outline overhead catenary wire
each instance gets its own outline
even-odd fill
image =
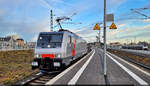
[[[131,11],[132,11],[145,17],[146,18],[150,18],[150,17],[145,14],[140,12],[136,9],[131,9]]]
[[[116,18],[115,22],[116,21],[121,21],[134,20],[143,20],[150,19],[150,17],[146,14],[145,14],[140,11],[150,10],[150,8],[146,7],[148,8],[144,7],[146,8],[141,8],[133,9],[133,8],[129,10],[132,10],[128,13],[121,14],[120,17]],[[144,18],[140,16],[141,15],[145,17]],[[140,15],[138,15],[139,13]],[[137,15],[136,16],[136,14],[137,14]]]

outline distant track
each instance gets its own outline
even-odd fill
[[[113,50],[117,50],[126,52],[136,55],[144,57],[149,57],[150,59],[150,51],[138,50],[125,49],[111,49]]]
[[[136,62],[135,60],[132,60],[133,59],[127,58],[125,56],[117,55],[117,56],[121,57],[123,59],[130,62],[135,64],[150,71],[150,67],[142,63]],[[136,54],[137,56],[139,56],[139,54]],[[127,53],[129,53],[128,51]],[[109,52],[109,51],[108,51]],[[110,53],[111,53],[111,52]],[[113,54],[114,54],[114,53]],[[116,55],[116,54],[115,54]]]

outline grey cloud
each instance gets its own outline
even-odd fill
[[[86,28],[88,29],[84,29],[80,31],[76,32],[76,33],[84,35],[88,35],[93,33],[94,32],[92,28]]]
[[[134,35],[129,35],[118,37],[116,38],[119,39],[132,38],[136,36],[137,37],[149,37],[150,35],[150,31],[146,31],[148,32],[144,32]]]
[[[36,33],[40,31],[44,31],[44,29],[47,25],[48,26],[46,22],[43,21],[43,23],[41,22],[30,22],[30,23],[18,21],[19,22],[15,22],[11,21],[13,22],[10,21],[0,20],[0,32],[12,32],[23,33],[21,34],[26,33]]]

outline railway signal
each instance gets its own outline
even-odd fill
[[[108,28],[111,29],[117,29],[116,25],[114,24],[116,23],[112,23],[110,27]]]
[[[99,27],[98,23],[94,26],[93,30],[100,30],[100,25]]]
[[[99,34],[98,32],[99,36],[97,39],[99,40],[99,44],[100,42],[100,29],[101,29],[99,25],[99,24],[103,24],[101,23],[96,23],[96,24],[93,29],[94,30],[99,30]]]

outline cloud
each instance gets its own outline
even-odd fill
[[[35,42],[37,41],[38,37],[38,35],[34,35],[34,36],[31,40]]]
[[[118,39],[131,38],[136,37],[143,38],[141,37],[148,38],[149,38],[150,34],[149,35],[150,31],[145,31],[147,32],[144,32],[136,34],[131,34],[124,36],[118,37]]]
[[[144,6],[146,8],[150,8],[150,3],[149,3]]]
[[[91,29],[93,28],[86,28],[88,29],[81,30],[77,32],[76,33],[84,35],[91,34],[89,33],[95,32]]]
[[[40,5],[45,8],[49,10],[52,10],[50,9],[55,10],[55,13],[60,14],[64,14],[66,12],[56,7],[55,5],[63,3],[63,1],[61,0],[48,0],[50,1],[46,0],[37,0]]]
[[[40,5],[48,9],[52,8],[48,3],[46,0],[38,0],[40,3]]]
[[[149,29],[150,27],[149,23],[148,25],[142,26],[136,26],[132,27],[128,26],[128,28],[123,27],[120,29],[112,31],[107,32],[107,39],[110,40],[114,40],[125,39],[132,38],[136,36],[136,37],[140,37],[143,38],[141,37],[148,38],[150,36],[149,32],[150,33]]]
[[[145,23],[150,22],[150,19],[144,19],[143,22]]]
[[[150,27],[149,23],[148,25],[141,26],[137,26],[126,28],[126,30],[121,32],[127,33],[140,31],[142,32],[144,30],[148,30]]]
[[[4,11],[6,10],[0,9],[0,17],[4,16],[6,12]]]
[[[64,2],[61,0],[35,0],[37,1],[33,0],[29,1],[23,0],[6,0],[2,1],[2,0],[0,2],[0,32],[3,33],[9,33],[13,32],[18,33],[23,35],[23,39],[26,36],[30,41],[32,37],[30,37],[30,39],[28,35],[32,36],[39,33],[40,32],[46,32],[50,31],[49,21],[49,13],[47,17],[45,15],[46,12],[47,11],[43,11],[43,7],[47,9],[45,10],[48,10],[48,14],[49,12],[48,8],[49,9],[53,8],[52,9],[54,10],[55,14],[57,14],[65,12],[58,7],[53,6],[53,4],[60,4]],[[38,12],[40,14],[35,14]]]
[[[49,31],[49,22],[48,24],[47,20],[41,20],[40,22],[36,21],[38,22],[28,22],[30,23],[26,22],[14,21],[10,21],[0,20],[0,32],[14,32],[22,34],[27,34],[32,33],[30,34],[37,33],[43,31]]]
[[[121,24],[117,25],[118,29],[119,28],[126,26],[128,24]]]
[[[18,33],[14,32],[10,32],[6,34],[6,36],[15,35],[20,35]]]
[[[91,26],[85,26],[77,29],[70,29],[70,30],[80,36],[88,42],[92,42],[96,41],[96,35],[99,35],[97,33],[99,32],[94,30],[93,29]]]
[[[108,2],[111,7],[113,6],[120,5],[126,1],[127,0],[110,0],[110,2]]]
[[[128,26],[128,24],[123,23],[121,24],[116,25],[117,27],[117,29],[116,30],[112,30],[108,29],[107,34],[107,39],[109,40],[113,40],[117,38],[117,36],[122,35],[121,33],[122,33],[127,30],[129,29],[124,27]]]
[[[89,26],[87,26],[83,28],[72,30],[74,29],[70,30],[78,34],[82,37],[86,39],[88,41],[94,41],[97,39],[94,37],[98,36],[98,31],[93,30],[93,26],[91,25]],[[112,40],[116,39],[117,36],[121,33],[125,31],[126,29],[123,28],[126,26],[128,26],[128,24],[121,23],[123,24],[119,24],[117,25],[118,29],[116,30],[107,30],[107,38],[108,40]],[[103,32],[103,28],[101,28],[101,34],[100,32],[101,36],[102,38]]]
[[[111,12],[115,12],[113,11],[120,6],[122,4],[128,0],[109,0],[107,7],[108,7]]]
[[[86,23],[86,24],[90,22],[97,21],[96,18],[98,19],[100,15],[103,15],[103,0],[94,0],[96,1],[88,0],[73,1],[59,0],[29,0],[31,1],[23,0],[0,0],[0,32],[15,32],[23,35],[24,36],[29,35],[28,38],[34,40],[36,40],[37,34],[44,31],[44,32],[49,31],[49,10],[53,8],[53,12],[56,16],[55,15],[54,19],[58,16],[69,16],[73,14],[75,12],[78,14],[72,18],[74,20],[78,22],[82,21]],[[86,27],[78,29],[72,29],[72,31],[78,34],[83,37],[93,36],[94,34],[96,37],[98,31],[93,31],[93,26],[91,27]],[[124,27],[128,24],[119,24],[118,26],[118,30],[109,32],[108,30],[108,33],[109,35],[116,36],[116,34],[133,32],[129,29],[131,28],[126,28]],[[118,7],[122,5],[123,3],[127,1],[128,0],[110,0],[106,2],[109,4],[107,5],[109,10],[110,8],[112,12],[113,11]],[[84,38],[89,41],[94,40],[95,40],[95,37],[91,37],[89,38]],[[77,27],[71,26],[68,28],[79,28]],[[136,30],[141,30],[141,28],[137,28]],[[147,20],[144,22],[148,22],[150,20]],[[98,14],[94,12],[99,12],[99,14]],[[98,15],[98,17],[94,17],[96,16],[94,15]],[[109,38],[114,38],[112,37],[111,37]]]

